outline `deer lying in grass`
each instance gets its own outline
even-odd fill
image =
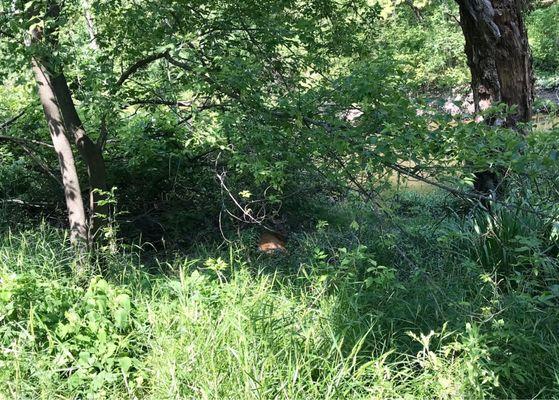
[[[269,254],[278,253],[286,253],[287,251],[285,247],[285,236],[279,233],[270,231],[263,231],[260,236],[258,246],[259,251]]]

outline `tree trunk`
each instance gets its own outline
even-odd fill
[[[98,50],[99,48],[96,37],[95,23],[91,12],[91,8],[88,0],[83,0],[83,6],[84,16],[86,21],[86,25],[90,38],[90,47],[94,50]]]
[[[64,188],[71,234],[70,237],[72,242],[79,240],[87,240],[88,235],[87,230],[86,217],[76,168],[70,143],[65,133],[65,128],[59,106],[57,103],[50,76],[45,67],[40,64],[37,60],[33,60],[32,65],[38,87],[39,96],[42,104],[49,128],[53,144],[59,160]]]
[[[465,50],[472,77],[472,86],[476,111],[479,111],[481,102],[502,102],[510,106],[516,106],[517,110],[510,115],[506,122],[508,126],[514,127],[517,122],[526,122],[530,120],[532,115],[533,93],[533,80],[531,56],[528,41],[527,34],[522,15],[522,5],[519,0],[457,0],[460,7],[461,24],[466,43]]]
[[[522,15],[523,7],[522,0],[456,0],[460,9],[460,20],[465,39],[465,50],[471,74],[471,82],[476,112],[493,104],[501,102],[516,109],[502,122],[506,127],[516,128],[518,122],[528,122],[532,117],[533,94],[533,81],[532,63],[527,34]],[[475,189],[482,193],[495,196],[502,182],[498,172],[486,170],[476,173]],[[497,124],[496,119],[488,119],[489,124]]]
[[[65,126],[68,133],[73,138],[80,155],[87,167],[90,188],[89,195],[90,224],[89,235],[90,239],[94,240],[97,236],[105,220],[102,216],[107,215],[108,211],[108,205],[102,205],[103,195],[100,191],[104,192],[107,190],[105,165],[101,150],[87,135],[77,112],[65,77],[63,73],[59,73],[58,75],[52,78],[53,89],[55,93],[64,121]]]

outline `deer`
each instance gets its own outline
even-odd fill
[[[275,253],[286,253],[287,251],[285,247],[285,241],[284,236],[280,234],[272,231],[263,231],[260,236],[258,246],[258,250],[264,253],[270,254]]]
[[[261,233],[259,238],[258,247],[259,251],[267,254],[280,253],[287,253],[287,248],[286,250],[285,244],[287,236],[287,229],[286,229],[283,221],[272,220],[275,229],[270,229],[266,227]]]

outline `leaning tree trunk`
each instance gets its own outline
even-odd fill
[[[104,216],[108,214],[108,205],[103,202],[103,192],[107,191],[105,165],[101,150],[86,134],[72,99],[65,76],[62,72],[53,75],[47,66],[39,59],[35,59],[33,65],[39,89],[41,99],[52,135],[53,135],[53,125],[50,121],[56,121],[56,137],[62,136],[69,147],[69,140],[73,139],[80,155],[86,165],[89,179],[89,204],[90,216],[89,223],[84,225],[89,227],[84,234],[80,233],[79,236],[90,240],[95,240],[105,220]],[[73,170],[75,170],[73,156],[71,160]],[[79,190],[79,186],[76,173],[76,185]],[[66,153],[71,152],[71,147]],[[69,168],[65,164],[64,169]],[[82,200],[80,192],[79,199]]]
[[[456,0],[460,9],[460,20],[465,39],[465,50],[471,74],[471,82],[476,112],[480,111],[480,104],[486,106],[500,102],[516,108],[503,122],[506,127],[516,128],[518,122],[528,122],[532,117],[533,88],[532,60],[522,13],[524,0]],[[498,172],[489,170],[476,173],[475,189],[482,193],[495,195],[501,182]],[[493,124],[497,122],[489,119],[488,123]]]
[[[106,171],[101,149],[87,135],[72,99],[65,75],[62,72],[52,78],[53,87],[64,121],[65,126],[69,136],[73,138],[80,155],[87,167],[90,188],[89,193],[89,209],[91,214],[90,219],[89,239],[93,240],[96,238],[105,220],[104,216],[108,214],[108,205],[103,202],[104,196],[103,192],[107,191],[106,178]]]
[[[51,127],[51,136],[53,132],[51,120],[55,121],[55,132],[59,141],[63,135],[66,143],[73,140],[87,168],[89,180],[89,200],[90,220],[88,224],[83,211],[83,203],[81,204],[83,219],[78,237],[83,237],[89,241],[95,239],[104,221],[103,215],[108,214],[108,205],[104,204],[102,200],[103,192],[107,190],[105,165],[101,149],[87,135],[75,107],[65,75],[60,68],[54,69],[48,55],[40,54],[33,58],[33,66],[45,113]],[[34,25],[30,33],[30,40],[29,45],[36,45],[42,42],[51,48],[58,48],[58,42],[56,32],[44,30],[40,25]],[[46,16],[55,21],[60,15],[60,7],[56,0],[47,4]],[[29,12],[30,17],[41,15],[40,11],[32,7]],[[79,184],[76,173],[75,188],[79,189]],[[75,172],[75,164],[72,156],[72,168]],[[68,205],[70,216],[73,212]],[[63,165],[63,172],[67,166]],[[48,109],[44,107],[48,103]],[[81,200],[81,193],[78,198]],[[71,152],[71,147],[67,152]],[[72,229],[73,225],[70,220]]]
[[[59,106],[57,102],[50,76],[45,67],[38,60],[33,60],[32,64],[38,88],[40,100],[42,104],[49,128],[54,148],[58,156],[62,177],[70,227],[70,236],[72,243],[81,240],[87,240],[87,228],[86,217],[80,187],[78,176],[70,143],[65,133],[65,128]]]

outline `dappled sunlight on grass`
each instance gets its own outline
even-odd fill
[[[431,195],[418,199],[427,205],[401,216],[408,226],[420,225],[432,248],[427,252],[419,238],[405,247],[417,265],[411,266],[394,256],[394,232],[382,238],[369,218],[350,207],[339,209],[355,220],[347,235],[334,220],[314,232],[291,238],[290,255],[255,257],[241,240],[224,249],[201,247],[188,257],[178,255],[157,262],[160,273],[154,275],[133,250],[77,260],[61,240],[60,232],[45,227],[0,238],[0,343],[2,347],[0,393],[10,398],[41,397],[75,398],[94,394],[102,398],[282,398],[328,399],[343,398],[465,398],[557,396],[556,378],[559,343],[553,331],[559,319],[553,299],[527,290],[535,281],[520,283],[517,291],[508,291],[473,259],[468,230],[456,221],[425,230],[430,207],[435,210],[440,199]],[[339,216],[338,222],[345,225],[348,219]],[[454,255],[441,259],[438,254]]]

